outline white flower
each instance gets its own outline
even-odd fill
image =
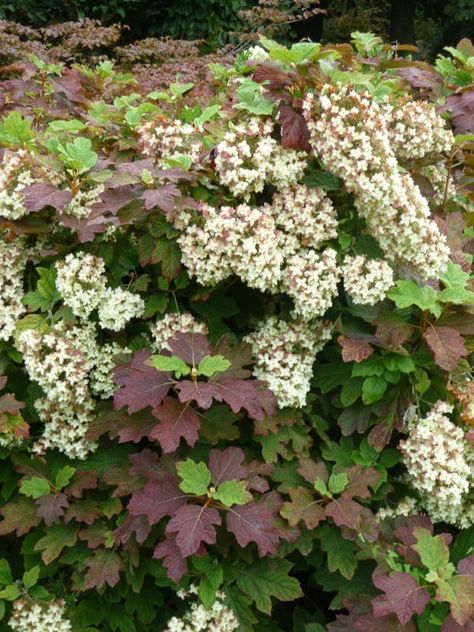
[[[56,262],[57,277],[56,285],[66,305],[70,307],[75,315],[86,319],[93,310],[99,306],[106,289],[105,265],[103,260],[90,254],[80,252],[76,254],[68,254],[63,261]]]
[[[23,286],[23,276],[26,264],[26,255],[24,245],[20,239],[18,242],[7,242],[0,239],[0,340],[9,340],[14,333],[17,321],[22,317],[26,310],[22,300],[24,295]]]
[[[139,317],[143,314],[145,307],[144,301],[137,295],[119,287],[114,289],[108,287],[102,296],[98,311],[99,321],[100,327],[114,331],[121,331],[131,319]]]
[[[169,313],[155,323],[151,328],[151,332],[154,339],[153,347],[159,354],[162,350],[169,349],[166,342],[177,333],[199,333],[205,335],[209,332],[205,324],[197,322],[192,314],[188,313],[177,314],[173,313]]]
[[[356,304],[367,305],[372,305],[384,299],[387,292],[394,284],[393,270],[387,262],[379,259],[369,259],[364,255],[348,256],[344,259],[342,271],[345,290],[351,297]]]
[[[51,602],[40,602],[23,599],[19,599],[14,602],[11,616],[8,622],[9,628],[15,632],[71,632],[72,628],[70,622],[66,617],[64,601],[58,600]]]
[[[232,632],[238,628],[240,624],[235,614],[224,602],[225,595],[220,590],[216,594],[216,598],[211,608],[207,609],[200,603],[196,600],[197,592],[197,587],[193,584],[186,590],[179,590],[178,595],[181,599],[189,601],[189,608],[181,618],[173,617],[169,620],[164,632]]]

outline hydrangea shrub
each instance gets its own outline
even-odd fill
[[[51,65],[39,59],[6,70],[14,76],[1,82],[0,165],[0,494],[0,629],[21,631],[122,632],[257,631],[333,632],[474,630],[474,394],[471,365],[474,334],[472,160],[471,112],[474,50],[466,40],[431,67],[411,62],[370,34],[355,33],[353,45],[327,46],[305,42],[286,48],[269,39],[235,58],[234,66],[209,65],[207,83],[172,83],[168,89],[144,93],[107,61],[95,67]]]

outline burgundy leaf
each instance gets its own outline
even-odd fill
[[[116,432],[120,443],[134,442],[137,443],[147,436],[156,425],[156,420],[152,415],[148,409],[132,416],[124,414],[117,418],[117,426],[120,426],[114,430],[112,425],[112,433]]]
[[[422,566],[419,554],[412,547],[417,541],[413,533],[414,529],[420,527],[428,530],[432,535],[433,531],[433,525],[431,521],[427,516],[419,515],[404,517],[399,517],[395,519],[395,528],[394,533],[396,538],[401,544],[397,546],[397,552],[404,557],[407,562],[413,566]]]
[[[129,460],[132,466],[129,470],[129,473],[134,476],[143,476],[148,479],[160,479],[167,475],[175,475],[175,469],[167,459],[163,458],[159,458],[157,453],[147,448],[146,448],[141,451],[129,455]]]
[[[258,65],[253,75],[253,80],[257,83],[265,84],[265,88],[272,90],[278,90],[290,86],[294,77],[294,73],[288,73],[283,71],[280,66],[263,63]]]
[[[166,213],[172,213],[175,207],[175,198],[180,196],[180,191],[175,184],[167,184],[157,189],[147,189],[141,196],[144,201],[145,210],[150,210],[157,207],[161,208]]]
[[[342,348],[342,357],[344,362],[350,362],[354,361],[358,363],[367,358],[375,351],[368,341],[367,342],[367,337],[357,336],[342,336],[342,335],[337,338],[339,344]],[[369,338],[373,338],[371,335]]]
[[[147,538],[151,530],[151,527],[145,516],[135,516],[127,515],[123,523],[115,531],[116,541],[124,546],[133,534],[134,535],[137,543],[142,544]]]
[[[395,614],[391,614],[381,617],[370,614],[362,614],[357,617],[354,624],[353,630],[359,632],[417,632],[416,624],[411,620],[404,624],[400,623],[400,622]]]
[[[222,379],[245,379],[251,377],[252,373],[247,367],[253,363],[252,354],[252,348],[250,344],[246,343],[241,343],[237,345],[232,345],[229,335],[224,335],[215,346],[214,353],[222,355],[231,362],[231,366],[218,375]]]
[[[62,190],[53,185],[46,183],[38,182],[24,188],[22,191],[25,207],[31,212],[38,212],[49,205],[58,211],[62,211],[67,204],[72,200],[72,193],[68,190]]]
[[[246,466],[247,472],[247,478],[248,482],[247,486],[248,490],[254,490],[263,493],[267,492],[269,488],[269,482],[262,476],[271,476],[275,469],[272,463],[263,463],[255,460],[251,462]]]
[[[431,325],[424,333],[423,336],[434,355],[436,364],[441,368],[447,371],[454,371],[458,365],[461,358],[468,354],[464,341],[460,333],[451,327]]]
[[[359,516],[364,507],[345,494],[344,494],[338,499],[332,500],[326,507],[326,516],[332,518],[337,526],[346,526],[352,529],[357,530],[359,527]]]
[[[18,415],[20,410],[24,408],[25,404],[22,402],[17,401],[14,395],[10,393],[7,393],[0,396],[0,414],[5,413],[12,415]]]
[[[241,547],[245,547],[251,542],[255,542],[257,545],[259,556],[263,557],[268,554],[271,555],[277,552],[280,536],[278,530],[273,524],[275,517],[275,511],[269,508],[264,499],[257,502],[253,502],[240,506],[235,506],[228,511],[226,521],[228,531],[234,534],[237,541]]]
[[[64,517],[65,522],[67,523],[74,519],[77,522],[83,522],[90,525],[102,515],[102,512],[97,502],[92,499],[85,499],[81,500],[78,500],[68,507]]]
[[[72,496],[76,498],[81,498],[84,490],[96,489],[98,480],[97,473],[93,470],[77,470],[70,485],[65,489],[65,493],[69,496]]]
[[[174,538],[167,537],[167,539],[157,545],[152,556],[156,559],[162,559],[164,566],[167,570],[168,577],[178,584],[182,577],[188,570],[187,564],[178,547]]]
[[[100,549],[91,556],[86,559],[84,563],[88,568],[85,578],[84,589],[103,588],[106,584],[112,588],[119,582],[119,573],[122,567],[122,563],[120,558],[113,550],[107,549]]]
[[[421,614],[430,600],[430,596],[427,589],[420,586],[416,579],[410,573],[400,572],[393,572],[389,575],[373,575],[373,582],[384,594],[374,598],[372,602],[374,615],[378,617],[384,616],[394,612],[402,624],[407,624],[415,613]]]
[[[65,509],[69,506],[69,502],[65,494],[61,493],[57,494],[52,493],[41,497],[35,501],[38,507],[37,512],[38,517],[42,518],[47,526],[50,526],[55,523],[59,522],[59,518],[65,514]]]
[[[123,186],[119,187],[106,189],[101,195],[100,198],[101,201],[93,205],[93,211],[98,212],[102,215],[102,214],[107,212],[113,215],[117,215],[118,211],[135,199],[131,188],[127,186]]]
[[[245,459],[245,455],[242,449],[237,447],[228,447],[223,450],[215,449],[211,449],[209,454],[208,465],[212,475],[212,484],[217,487],[221,483],[225,481],[236,480],[241,480],[247,477],[248,470],[242,464]]]
[[[399,75],[408,81],[413,87],[420,88],[425,88],[432,89],[438,85],[442,85],[442,78],[432,67],[427,64],[420,63],[419,65],[411,65],[407,67],[401,68],[397,71]]]
[[[293,107],[287,104],[281,103],[279,107],[278,117],[281,127],[281,141],[283,146],[287,148],[298,149],[310,152],[311,148],[309,141],[310,133],[306,123],[301,113],[293,109]]]
[[[166,528],[166,534],[176,533],[176,543],[183,557],[187,557],[196,553],[200,547],[201,543],[214,544],[216,541],[216,531],[214,525],[221,525],[221,518],[219,513],[215,508],[197,505],[186,505],[181,507],[176,511],[175,515],[169,522]]]
[[[398,347],[402,345],[407,341],[414,329],[412,325],[407,324],[405,320],[397,313],[383,312],[373,321],[376,326],[376,337],[380,343],[389,346]]]
[[[180,357],[183,361],[192,366],[197,366],[202,358],[209,355],[213,355],[213,351],[211,346],[207,339],[203,334],[195,333],[177,333],[167,341],[167,343],[173,355]]]
[[[128,508],[131,515],[136,516],[145,515],[151,525],[158,523],[164,515],[173,516],[187,501],[188,495],[184,494],[179,487],[177,478],[166,477],[159,481],[155,480],[148,481],[142,491],[134,492],[129,503]]]
[[[169,391],[171,373],[159,371],[145,363],[152,354],[147,350],[141,349],[135,353],[130,363],[117,368],[114,373],[114,381],[119,387],[114,394],[114,403],[116,410],[127,405],[129,413],[134,413],[148,406],[156,407],[162,401]]]
[[[316,462],[309,458],[303,458],[299,460],[300,467],[296,470],[306,481],[313,485],[317,478],[322,479],[324,483],[327,483],[329,477],[328,476],[327,467],[325,463],[321,461],[320,462]]]
[[[297,525],[300,521],[304,522],[307,528],[311,530],[316,528],[319,523],[325,519],[325,513],[324,509],[321,505],[314,497],[310,489],[303,487],[290,487],[288,492],[292,501],[284,503],[281,511],[281,515],[286,518],[291,526]]]
[[[0,513],[4,518],[0,523],[0,536],[6,535],[15,531],[19,538],[29,532],[31,528],[37,526],[40,522],[40,518],[37,514],[37,506],[35,502],[27,498],[20,497],[19,499],[6,504],[0,508]]]
[[[50,81],[54,88],[55,92],[64,94],[68,100],[79,103],[85,102],[85,94],[80,79],[81,76],[79,72],[66,68],[62,76],[50,80]]]
[[[369,498],[371,494],[367,486],[374,487],[379,482],[381,475],[378,471],[373,468],[367,468],[360,465],[355,465],[346,470],[346,472],[348,479],[348,484],[344,491],[344,493],[350,496],[356,496],[362,498]]]
[[[474,578],[474,554],[459,561],[457,568],[459,573],[464,575],[473,576]]]
[[[453,617],[450,613],[445,620],[441,628],[441,632],[474,632],[474,621],[470,621],[463,625],[459,624]]]
[[[105,545],[107,535],[110,530],[109,527],[105,521],[97,521],[91,526],[80,530],[78,536],[81,541],[86,541],[88,548],[93,550],[101,546]]]
[[[152,415],[161,422],[155,425],[148,435],[150,439],[158,440],[163,451],[166,453],[177,451],[181,437],[193,448],[198,438],[199,434],[200,423],[198,414],[187,404],[183,404],[174,398],[166,397],[160,405],[153,409]]]

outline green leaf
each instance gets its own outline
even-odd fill
[[[33,477],[28,479],[23,480],[20,487],[20,493],[32,498],[37,499],[50,493],[51,489],[49,481],[47,479],[38,477]]]
[[[346,473],[342,472],[343,473],[336,474],[332,473],[328,481],[328,488],[332,494],[339,494],[343,492],[346,487],[348,483],[348,478]]]
[[[96,152],[92,150],[92,143],[90,139],[85,137],[76,137],[72,143],[66,143],[66,146],[58,145],[58,149],[59,155],[63,162],[73,171],[79,174],[85,173],[95,166],[98,158]]]
[[[403,373],[408,373],[415,372],[416,368],[414,361],[409,356],[397,355],[388,355],[383,357],[383,362],[388,371],[393,372],[399,371]]]
[[[201,579],[199,587],[199,597],[205,608],[210,610],[215,600],[217,591],[223,583],[223,567],[219,564],[212,564],[207,570],[205,576]]]
[[[269,615],[271,613],[272,605],[271,597],[275,597],[278,601],[291,601],[304,596],[299,583],[295,578],[288,576],[293,564],[285,560],[260,560],[239,570],[236,580],[240,589],[252,599],[258,610]]]
[[[245,110],[253,114],[262,116],[272,114],[273,110],[273,103],[264,97],[262,93],[262,86],[251,79],[245,79],[241,84],[237,92],[238,103],[234,105],[235,109]]]
[[[34,133],[31,128],[32,124],[32,119],[28,118],[23,118],[18,111],[12,111],[0,124],[0,144],[12,147],[28,143],[34,139],[35,137]]]
[[[244,505],[252,500],[252,495],[246,488],[246,481],[236,481],[232,480],[230,481],[225,481],[218,486],[217,491],[212,494],[213,498],[221,502],[228,507],[235,505]]]
[[[181,96],[190,90],[194,87],[194,83],[188,82],[190,83],[184,83],[177,82],[170,84],[169,88],[174,97],[177,98]]]
[[[314,483],[314,489],[322,496],[329,497],[332,495],[331,494],[328,489],[325,482],[321,478],[317,477]]]
[[[449,261],[446,272],[439,277],[445,287],[441,292],[438,297],[441,302],[457,304],[474,304],[474,293],[469,288],[469,283],[470,275],[463,270],[459,265]]]
[[[56,476],[54,485],[58,490],[62,490],[66,486],[67,486],[77,469],[71,466],[67,465],[58,470]]]
[[[375,376],[373,377],[367,377],[364,381],[362,387],[362,402],[366,405],[379,401],[383,396],[385,392],[387,387],[387,383],[384,379],[380,377]]]
[[[8,601],[15,601],[21,594],[21,590],[14,584],[6,586],[3,590],[0,591],[0,599],[4,599]]]
[[[378,356],[368,358],[358,363],[353,363],[351,375],[354,379],[354,377],[361,377],[382,376],[385,370],[384,361],[382,357],[376,357]]]
[[[339,571],[346,579],[352,579],[357,566],[357,561],[355,555],[356,548],[353,542],[343,538],[339,529],[329,524],[324,524],[318,528],[321,545],[322,550],[327,554],[329,572]]]
[[[73,133],[81,131],[86,128],[86,125],[81,121],[77,119],[65,120],[59,120],[59,119],[49,123],[48,128],[48,132],[56,133],[61,132],[68,132]]]
[[[40,277],[35,291],[27,293],[24,298],[25,305],[26,304],[34,309],[39,309],[44,312],[49,311],[58,301],[60,297],[56,289],[56,271],[54,267],[49,268],[37,267],[37,271]]]
[[[213,118],[222,108],[220,104],[217,104],[206,107],[199,116],[194,119],[194,124],[198,127],[202,127],[205,123]]]
[[[322,188],[325,190],[336,190],[340,188],[340,182],[338,178],[333,174],[329,172],[321,170],[312,170],[306,175],[302,179],[302,183],[311,188]]]
[[[187,375],[191,372],[191,368],[180,358],[176,356],[154,355],[150,357],[149,362],[153,367],[160,371],[167,371],[174,372],[177,378]]]
[[[29,570],[24,572],[23,576],[22,581],[26,588],[28,589],[34,586],[37,582],[39,578],[40,570],[40,566],[36,565]]]
[[[417,551],[423,564],[430,572],[433,577],[431,581],[436,580],[436,578],[446,578],[451,576],[454,572],[454,567],[449,561],[449,548],[441,535],[433,536],[429,530],[422,528],[415,528],[413,533],[418,543],[413,545],[413,549]]]
[[[414,305],[418,307],[422,310],[428,310],[438,317],[441,313],[441,309],[437,302],[438,296],[435,290],[430,285],[420,286],[412,279],[398,280],[396,286],[387,293],[388,298],[394,301],[397,307],[401,309]]]
[[[0,585],[6,585],[12,583],[13,579],[9,562],[4,558],[0,560]]]
[[[188,458],[186,461],[178,462],[176,465],[177,472],[182,480],[180,487],[184,492],[199,495],[206,495],[211,481],[211,474],[207,466],[204,462],[195,463],[192,459]]]
[[[76,544],[79,525],[72,523],[66,524],[55,524],[48,527],[45,535],[37,541],[34,547],[34,551],[41,552],[42,561],[47,565],[57,559],[65,547],[71,547]]]
[[[231,366],[231,362],[225,358],[221,355],[217,355],[215,356],[205,356],[199,363],[197,369],[198,375],[203,375],[207,377],[211,377],[218,372],[222,372],[226,370]]]

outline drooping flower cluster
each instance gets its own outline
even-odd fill
[[[386,261],[378,259],[369,259],[364,255],[349,256],[344,259],[342,270],[345,290],[351,297],[356,304],[367,305],[372,305],[384,299],[388,290],[394,285],[394,279],[393,270]]]
[[[117,331],[123,329],[130,319],[141,316],[144,310],[144,302],[139,296],[119,287],[114,289],[107,286],[104,261],[100,258],[86,253],[68,254],[65,259],[56,263],[57,276],[56,285],[65,303],[71,308],[74,314],[80,318],[86,319],[98,307],[99,323],[102,328]]]
[[[51,602],[39,602],[24,598],[16,600],[13,604],[13,608],[11,616],[8,622],[10,629],[15,632],[71,632],[72,628],[70,622],[66,617],[64,601],[58,600]]]
[[[42,435],[32,447],[33,452],[42,454],[46,449],[56,448],[72,458],[84,458],[95,446],[84,439],[95,409],[93,394],[106,399],[112,395],[114,388],[111,376],[115,363],[114,359],[117,354],[127,351],[115,343],[110,343],[100,346],[97,341],[95,327],[92,323],[67,329],[62,321],[50,331],[43,334],[36,330],[29,329],[21,333],[18,338],[18,347],[23,355],[26,370],[30,378],[41,386],[44,396],[35,400],[34,406],[45,427]]]
[[[151,328],[151,332],[154,340],[153,345],[154,349],[159,352],[169,348],[166,343],[171,338],[178,333],[200,333],[206,335],[209,331],[204,323],[197,322],[192,314],[188,313],[176,314],[178,313],[168,313],[161,319],[156,322]]]
[[[307,395],[310,390],[310,382],[313,375],[313,365],[317,354],[331,337],[331,327],[322,322],[314,321],[310,323],[299,320],[287,322],[273,316],[262,321],[257,325],[256,330],[244,338],[251,344],[255,359],[254,376],[266,381],[270,389],[275,393],[280,407],[301,407],[305,405]]]
[[[193,162],[197,161],[204,148],[197,128],[193,125],[189,123],[184,123],[178,119],[170,120],[160,120],[153,122],[148,122],[137,129],[143,154],[147,156],[153,156],[157,158],[158,164],[164,167],[169,166],[168,161],[177,159],[182,156],[185,156]]]
[[[23,276],[26,263],[26,256],[24,246],[21,241],[16,242],[7,242],[0,239],[0,340],[8,340],[14,332],[17,321],[23,314],[26,311],[22,301],[24,295],[23,286]]]
[[[279,190],[294,186],[302,176],[307,166],[307,155],[303,152],[284,148],[278,141],[271,136],[275,123],[270,119],[264,119],[253,117],[235,125],[226,132],[222,141],[217,144],[216,150],[215,167],[221,184],[228,187],[234,196],[243,197],[247,200],[252,192],[261,192],[266,184],[272,184]]]
[[[337,285],[340,275],[337,265],[335,249],[323,246],[326,241],[336,236],[337,218],[331,202],[320,189],[310,190],[303,184],[276,194],[271,202],[258,207],[253,207],[245,203],[233,207],[225,206],[217,208],[204,204],[195,222],[185,221],[181,213],[177,218],[176,227],[185,227],[178,240],[182,253],[182,260],[191,275],[204,285],[213,285],[235,274],[250,287],[271,293],[286,292],[295,301],[295,314],[307,320],[320,316],[330,307],[332,299],[337,292]]]
[[[394,260],[415,271],[424,278],[437,277],[446,266],[449,254],[446,240],[431,217],[429,206],[410,174],[401,170],[391,144],[389,108],[381,106],[367,93],[359,94],[350,86],[325,86],[319,94],[308,94],[304,102],[304,114],[311,133],[311,145],[328,169],[343,180],[348,190],[354,194],[356,208],[365,221],[370,232],[378,241],[388,258]]]
[[[417,420],[407,439],[400,442],[399,448],[403,455],[404,463],[407,469],[408,482],[420,495],[421,506],[433,520],[450,523],[466,529],[474,523],[474,502],[468,500],[467,496],[474,485],[474,447],[466,439],[463,429],[455,425],[447,416],[453,411],[452,406],[444,402],[438,401],[426,417]]]
[[[221,591],[217,591],[215,603],[208,610],[197,600],[198,590],[196,585],[192,585],[186,590],[180,590],[177,594],[182,599],[190,600],[191,604],[189,608],[181,618],[173,617],[169,620],[164,632],[232,632],[237,629],[240,625],[239,621],[233,611],[224,603],[225,596]]]
[[[25,205],[22,190],[34,182],[33,176],[30,170],[23,165],[27,154],[26,150],[20,150],[16,152],[5,151],[0,166],[0,216],[10,220],[18,220],[29,212]]]
[[[444,152],[449,153],[454,143],[454,137],[452,131],[446,128],[444,119],[437,114],[434,104],[424,101],[411,101],[404,101],[397,109],[387,105],[387,111],[390,118],[389,128],[390,141],[396,157],[403,160],[412,160],[425,158],[431,155],[439,155]]]
[[[99,184],[92,188],[88,189],[82,189],[76,192],[72,199],[64,208],[62,212],[65,215],[72,216],[79,220],[87,218],[90,214],[93,206],[101,201],[101,194],[104,192],[105,188],[103,184]]]

